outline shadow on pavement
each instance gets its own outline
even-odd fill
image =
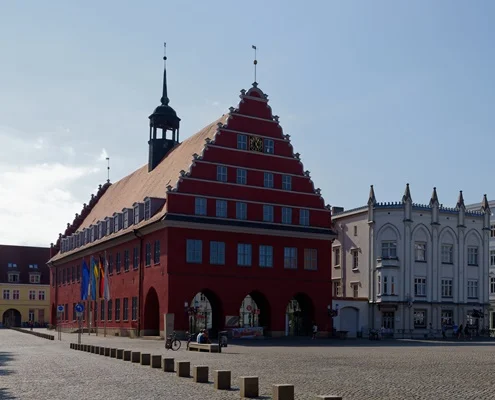
[[[0,400],[7,400],[16,399],[18,398],[14,396],[9,393],[8,389],[2,388],[0,388]]]
[[[9,352],[0,352],[0,376],[4,376],[9,375],[15,373],[13,370],[5,369],[9,362],[13,360],[14,358],[13,354]],[[16,397],[10,394],[9,390],[5,388],[0,388],[0,400],[16,399]]]

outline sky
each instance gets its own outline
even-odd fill
[[[161,99],[163,42],[167,42],[169,97],[181,120],[181,138],[185,139],[238,104],[240,89],[248,89],[253,81],[253,44],[258,47],[258,86],[269,95],[270,104],[295,148],[327,203],[348,209],[366,204],[371,183],[378,201],[399,201],[408,182],[415,202],[428,204],[434,185],[444,206],[454,206],[460,189],[467,203],[480,202],[484,193],[495,199],[491,157],[495,146],[493,127],[495,57],[493,51],[495,3],[489,0],[472,2],[436,0],[398,1],[264,1],[252,0],[248,2],[168,0],[83,2],[25,0],[0,4],[0,244],[50,246],[107,177],[106,156],[110,157],[110,181],[122,178],[147,162],[148,117]]]

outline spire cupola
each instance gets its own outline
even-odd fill
[[[164,70],[161,103],[149,117],[150,121],[149,159],[149,171],[153,170],[173,147],[179,143],[179,133],[180,119],[177,115],[176,111],[169,105],[166,70],[166,62],[167,58],[165,54],[164,58]]]
[[[435,186],[433,189],[432,197],[431,195],[430,204],[429,202],[430,207],[434,206],[438,206],[439,204],[438,196],[437,191]]]

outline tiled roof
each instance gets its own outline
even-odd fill
[[[179,179],[181,170],[188,171],[193,159],[193,154],[201,154],[206,144],[205,139],[213,139],[218,128],[217,123],[226,123],[228,113],[221,117],[181,143],[171,150],[155,169],[148,173],[148,163],[110,186],[94,206],[79,227],[78,232],[111,216],[116,212],[121,212],[123,208],[131,208],[134,203],[143,201],[146,197],[165,198],[168,185],[175,187]],[[53,261],[74,253],[91,246],[121,235],[133,229],[142,227],[157,220],[166,213],[167,204],[149,220],[143,221],[138,225],[132,225],[127,229],[116,232],[98,241],[61,254],[60,252],[51,259]]]

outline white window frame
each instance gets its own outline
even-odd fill
[[[427,282],[426,277],[415,277],[414,280],[414,293],[415,297],[426,297],[427,293]]]
[[[292,191],[292,177],[289,175],[282,175],[282,190]]]
[[[467,281],[468,290],[467,291],[467,296],[469,299],[473,299],[478,298],[479,294],[478,280],[471,280],[471,279]]]
[[[151,217],[151,199],[147,199],[144,203],[144,220],[149,220]]]
[[[492,238],[495,237],[495,224],[491,224],[491,233],[490,235]]]
[[[297,248],[295,247],[284,247],[284,269],[297,269]]]
[[[350,251],[352,258],[352,270],[356,270],[359,269],[359,250],[357,249],[353,249]]]
[[[8,273],[8,282],[11,283],[18,283],[20,280],[20,274],[17,272],[12,272]],[[15,276],[15,280],[14,278]]]
[[[250,244],[242,243],[238,243],[237,248],[237,265],[240,266],[245,266],[243,267],[251,266],[252,262],[252,245]]]
[[[264,187],[267,188],[273,188],[274,186],[274,177],[273,173],[269,172],[264,172]]]
[[[20,298],[20,290],[18,289],[14,289],[12,295],[12,300],[19,300]]]
[[[259,248],[259,265],[260,267],[269,268],[273,267],[273,246],[265,245],[260,245]]]
[[[490,250],[490,266],[495,266],[495,250]]]
[[[413,318],[414,328],[419,328],[419,329],[428,327],[427,326],[427,310],[425,309],[415,309],[414,311]]]
[[[195,200],[195,215],[204,216],[208,215],[207,214],[207,199],[202,197],[196,197]]]
[[[382,241],[381,244],[381,258],[384,259],[396,259],[397,257],[397,241],[391,240],[389,241]]]
[[[452,298],[453,296],[453,279],[451,278],[442,278],[441,281],[441,297],[444,298]]]
[[[31,301],[35,301],[36,299],[36,290],[29,290],[29,294],[28,294],[30,302]]]
[[[395,280],[395,276],[392,275],[390,278],[391,282],[390,287],[391,285],[391,288],[390,295],[394,295],[398,294],[396,292]]]
[[[426,262],[427,260],[427,255],[426,242],[415,242],[414,247],[415,261],[418,262]]]
[[[263,222],[274,222],[274,207],[271,205],[263,205]]]
[[[479,250],[478,246],[468,246],[468,265],[471,266],[478,266],[479,260]]]
[[[227,166],[219,165],[217,167],[217,181],[222,182],[227,182],[228,176]]]
[[[133,209],[133,213],[134,225],[135,225],[139,224],[140,220],[140,208],[138,203]]]
[[[441,311],[441,322],[442,326],[444,324],[447,326],[451,326],[453,321],[453,310],[443,309]]]
[[[282,207],[282,224],[292,224],[292,208],[288,207]]]
[[[236,183],[239,184],[243,185],[247,185],[247,170],[242,168],[237,168],[236,171]]]
[[[444,242],[441,246],[441,262],[445,264],[452,264],[453,262],[453,244],[445,243]]]
[[[333,248],[334,263],[334,267],[340,267],[341,261],[341,247],[339,246]]]
[[[383,275],[382,278],[382,295],[388,295],[388,277],[387,275]]]
[[[490,277],[490,294],[495,294],[495,277]]]
[[[236,202],[236,219],[241,220],[246,220],[247,218],[247,203],[243,202]]]
[[[248,148],[248,146],[247,135],[242,134],[238,134],[237,137],[237,149],[243,150],[247,150]]]
[[[307,209],[300,209],[299,216],[299,224],[302,226],[309,226],[310,224],[310,211]]]
[[[317,270],[318,256],[318,254],[317,249],[311,248],[305,248],[304,251],[304,269],[307,270]]]
[[[334,297],[341,297],[342,295],[342,283],[340,279],[333,281],[333,293]]]
[[[264,152],[268,154],[274,154],[274,140],[265,138],[264,141]]]
[[[197,264],[202,263],[202,240],[192,239],[187,239],[186,246],[186,262],[188,263]]]
[[[29,282],[32,284],[39,284],[40,282],[40,274],[38,273],[30,273],[29,276]]]
[[[223,218],[227,218],[227,211],[228,213],[227,205],[227,201],[225,200],[216,200],[216,217]]]
[[[41,301],[45,301],[46,299],[46,295],[45,290],[39,290],[38,293],[38,300]]]
[[[3,300],[10,300],[10,290],[8,289],[3,289]]]
[[[381,278],[381,274],[378,274],[377,277],[377,295],[380,296],[381,296],[382,292]]]

